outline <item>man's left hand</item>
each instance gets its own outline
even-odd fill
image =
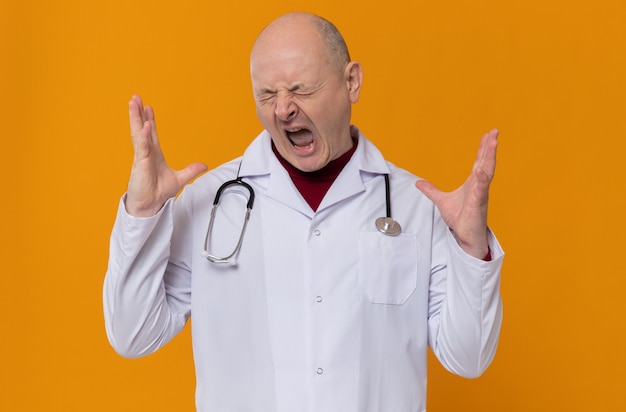
[[[432,183],[422,180],[417,181],[415,185],[426,196],[435,203],[448,227],[452,230],[457,241],[462,249],[467,253],[482,260],[489,252],[487,237],[487,216],[489,192],[489,188],[495,172],[498,130],[494,129],[483,136],[471,173],[462,186],[451,192],[443,192],[436,188]]]

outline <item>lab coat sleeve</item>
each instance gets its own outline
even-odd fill
[[[152,353],[164,345],[183,328],[190,314],[191,285],[190,276],[187,269],[168,263],[173,225],[173,208],[174,202],[171,198],[156,216],[148,218],[138,218],[127,215],[122,197],[110,241],[110,250],[108,266],[103,289],[103,297],[105,324],[108,339],[115,350],[124,357],[139,357]]]
[[[469,378],[478,377],[484,372],[493,360],[498,342],[502,318],[502,304],[500,294],[500,271],[504,254],[495,236],[489,231],[489,245],[492,257],[491,262],[477,259],[465,253],[459,246],[448,228],[440,235],[447,257],[447,265],[437,265],[431,276],[429,324],[429,343],[434,353],[444,367],[453,373]]]

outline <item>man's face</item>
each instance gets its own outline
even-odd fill
[[[343,154],[352,147],[350,128],[351,104],[357,101],[361,78],[360,67],[354,61],[342,67],[337,64],[331,64],[324,45],[315,31],[305,26],[284,31],[270,27],[259,37],[251,56],[251,75],[258,119],[269,133],[279,153],[296,168],[306,172],[318,170]],[[355,86],[354,71],[358,71],[358,86]]]

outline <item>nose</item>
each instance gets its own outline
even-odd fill
[[[292,119],[296,116],[298,109],[297,105],[293,101],[290,96],[280,95],[276,99],[275,113],[278,118],[282,121],[288,121]]]

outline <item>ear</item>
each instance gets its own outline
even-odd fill
[[[363,73],[361,65],[357,61],[352,61],[348,63],[345,69],[345,78],[350,98],[351,103],[355,103],[358,101],[361,87],[363,79]]]

